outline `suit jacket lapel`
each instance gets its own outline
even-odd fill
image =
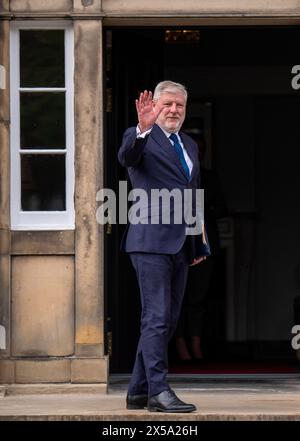
[[[198,157],[195,156],[195,151],[192,147],[190,143],[190,139],[185,133],[181,132],[179,132],[179,134],[186,150],[187,150],[188,155],[190,158],[193,164],[192,172],[190,177],[190,181],[193,177],[197,170],[197,167]]]
[[[170,141],[166,136],[164,133],[157,124],[154,124],[153,128],[151,132],[151,135],[154,139],[162,148],[166,150],[167,154],[170,156],[171,160],[176,166],[186,179],[187,179],[187,177],[179,158]]]
[[[192,172],[190,178],[190,182],[194,177],[194,176],[199,170],[199,162],[198,149],[195,150],[195,149],[191,143],[191,138],[183,132],[179,132],[180,136],[180,137],[189,156],[193,164]]]

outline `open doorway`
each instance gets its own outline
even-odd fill
[[[117,162],[117,153],[125,128],[137,124],[134,100],[143,89],[153,90],[157,82],[167,78],[185,84],[189,93],[187,117],[183,130],[200,133],[206,140],[205,167],[217,174],[226,205],[226,214],[218,218],[218,225],[220,249],[215,259],[214,273],[203,306],[204,313],[201,334],[203,361],[193,364],[178,363],[175,341],[170,342],[169,356],[171,373],[298,373],[300,365],[291,346],[291,330],[295,322],[294,300],[300,295],[300,282],[298,278],[300,233],[298,227],[300,223],[300,174],[297,167],[300,162],[300,127],[298,120],[300,93],[291,86],[291,69],[297,62],[297,43],[300,39],[299,27],[221,27],[129,29],[123,28],[105,29],[105,75],[106,79],[105,124],[105,186],[117,190],[119,181],[127,179],[126,172]],[[107,350],[111,350],[110,369],[112,373],[131,373],[139,332],[140,300],[135,274],[127,255],[120,254],[119,246],[125,225],[114,225],[107,229],[105,249],[105,272],[107,327]]]

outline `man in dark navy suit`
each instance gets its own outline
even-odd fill
[[[153,98],[151,92],[144,91],[136,101],[136,107],[138,118],[138,126],[126,129],[118,156],[120,163],[127,168],[133,189],[143,190],[149,196],[148,203],[142,209],[142,221],[129,223],[124,235],[121,247],[129,254],[137,275],[140,291],[142,308],[141,321],[141,333],[137,349],[135,362],[126,400],[128,409],[141,409],[148,405],[148,411],[175,412],[191,412],[196,410],[196,406],[182,402],[167,383],[168,361],[167,357],[168,343],[175,330],[179,316],[187,279],[188,266],[197,264],[206,258],[202,253],[198,235],[187,235],[187,226],[184,218],[181,223],[174,220],[175,203],[169,205],[170,223],[163,223],[161,211],[153,223],[150,210],[155,211],[156,207],[151,206],[151,191],[166,189],[170,192],[175,189],[183,195],[186,189],[193,191],[200,187],[200,169],[197,144],[180,130],[185,118],[187,97],[187,91],[183,85],[169,81],[163,81],[156,86]]]

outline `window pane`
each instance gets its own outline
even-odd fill
[[[62,211],[66,209],[65,170],[65,155],[40,155],[21,155],[21,209],[24,211]]]
[[[64,77],[64,30],[20,30],[20,83],[21,87],[64,87],[65,82]]]
[[[21,148],[65,148],[65,92],[22,92],[20,102]]]

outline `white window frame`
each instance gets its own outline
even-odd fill
[[[63,230],[75,228],[74,191],[75,183],[74,158],[74,38],[73,27],[70,22],[45,22],[28,21],[11,23],[10,40],[10,90],[11,124],[10,138],[11,142],[11,230]],[[20,32],[24,29],[46,30],[51,29],[65,29],[64,47],[65,59],[65,87],[53,88],[20,88]],[[46,149],[42,150],[34,149],[20,149],[20,95],[21,91],[35,92],[52,91],[65,91],[65,119],[66,141],[65,149]],[[66,167],[66,209],[62,211],[21,211],[21,154],[39,152],[45,154],[64,154]]]

